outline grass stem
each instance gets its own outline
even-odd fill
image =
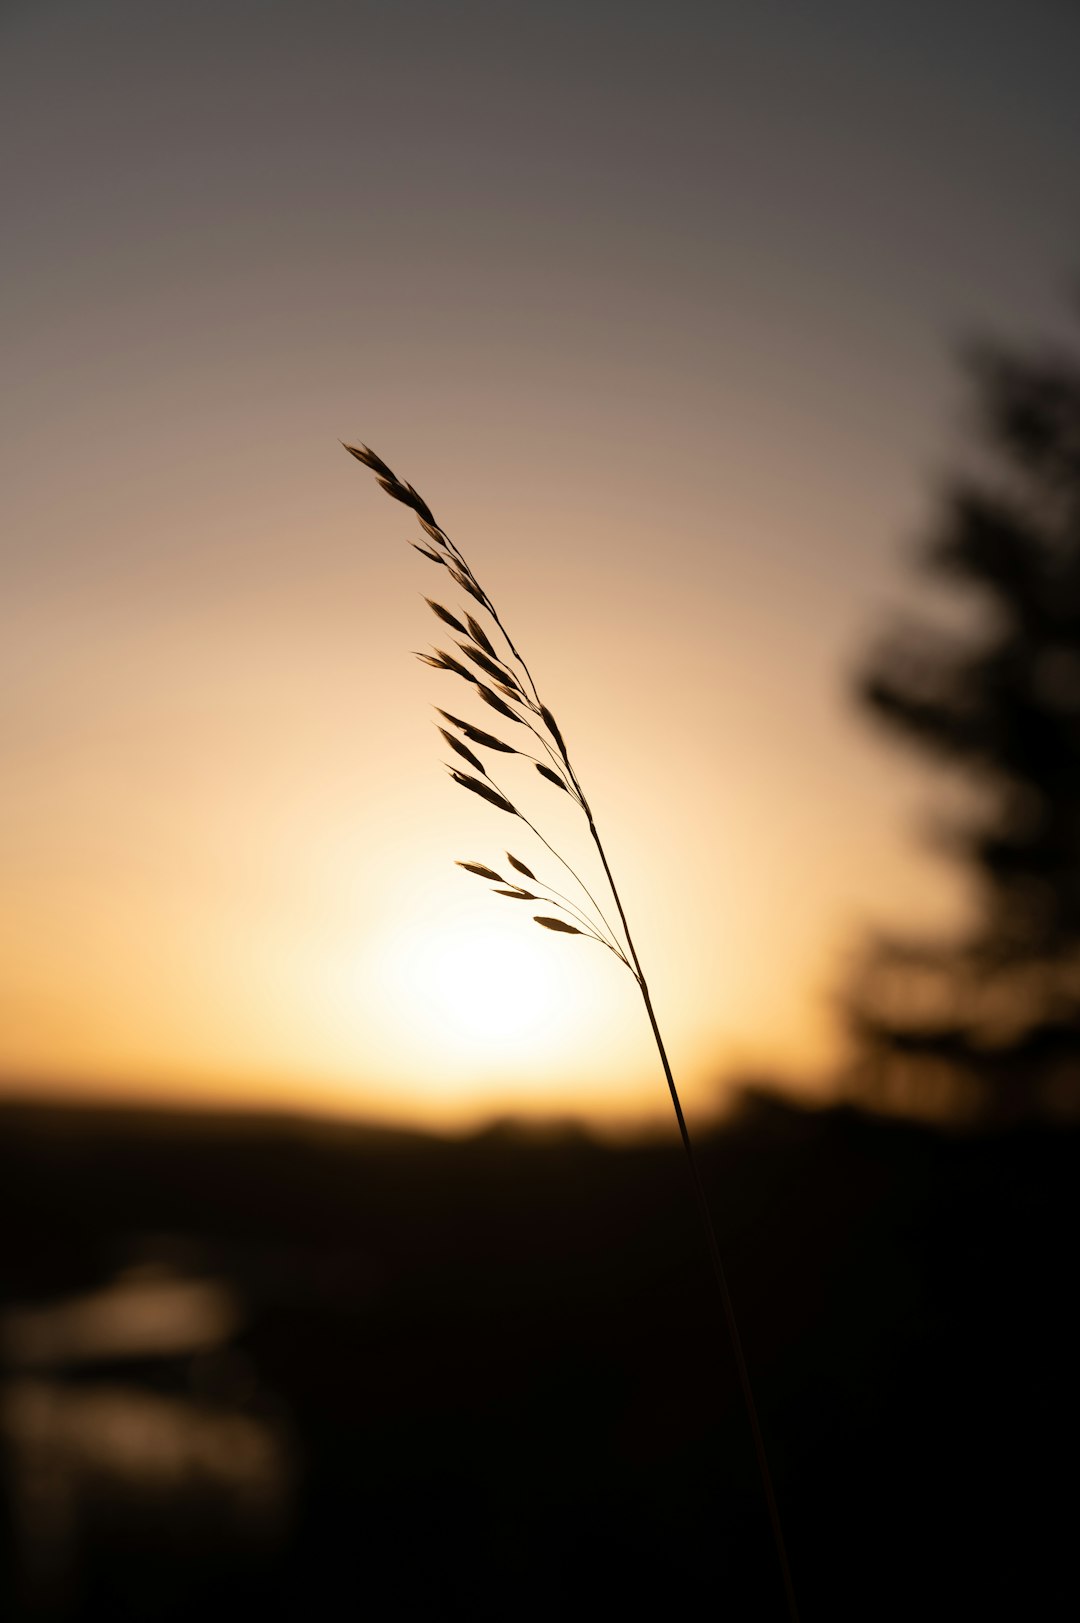
[[[498,787],[477,757],[444,731],[451,745],[483,775],[477,780],[451,767],[451,777],[504,812],[519,818],[573,877],[598,914],[599,928],[591,928],[576,903],[566,907],[579,924],[537,915],[535,922],[548,928],[591,937],[614,952],[632,973],[641,992],[672,1102],[707,1243],[752,1435],[791,1623],[799,1619],[777,1502],[741,1339],[704,1184],[648,988],[616,885],[589,806],[555,719],[542,702],[531,671],[509,635],[493,603],[455,543],[443,531],[415,489],[401,481],[369,447],[345,445],[347,451],[375,473],[383,490],[415,512],[434,547],[413,543],[434,564],[447,569],[452,579],[488,613],[531,690],[531,700],[505,659],[497,660],[494,642],[470,614],[465,617],[470,631],[481,643],[457,643],[460,650],[490,678],[494,672],[505,699],[477,681],[479,696],[501,716],[526,726],[542,744],[557,771],[550,772],[533,757],[444,711],[440,712],[473,743],[505,754],[524,755],[563,790],[569,789],[585,817],[617,912],[629,956],[621,950],[615,933],[585,882],[522,811]],[[474,673],[438,649],[433,656],[419,656],[472,682]],[[448,609],[427,599],[438,618],[464,632],[466,628]],[[498,880],[497,874],[481,865],[461,864],[482,877]],[[534,725],[531,716],[540,718],[548,736]],[[531,874],[511,857],[517,871]],[[499,672],[510,678],[508,685],[499,681]]]
[[[706,1239],[754,1443],[758,1467],[767,1504],[774,1544],[780,1568],[791,1623],[799,1623],[799,1616],[777,1501],[744,1351],[705,1187],[648,987],[630,932],[624,909],[597,830],[590,813],[589,827],[617,908],[670,1095],[687,1161],[691,1183]]]

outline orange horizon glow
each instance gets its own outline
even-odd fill
[[[335,604],[285,600],[245,631],[245,664],[233,663],[231,617],[199,610],[199,665],[191,663],[187,626],[155,640],[154,695],[135,675],[149,639],[138,624],[109,628],[110,657],[90,664],[74,717],[71,692],[57,684],[53,723],[84,728],[83,747],[41,753],[25,780],[20,850],[38,857],[9,882],[18,928],[0,936],[10,1011],[1,1039],[3,1076],[38,1088],[207,1103],[260,1103],[452,1127],[499,1115],[572,1115],[602,1123],[664,1122],[669,1104],[639,995],[628,972],[590,941],[554,938],[453,863],[458,856],[498,867],[508,846],[554,881],[550,857],[521,824],[454,787],[441,771],[442,742],[426,720],[436,702],[470,714],[481,708],[456,678],[411,664],[407,648],[438,634],[420,594],[436,590],[430,567],[396,542],[416,529],[409,514],[386,503],[363,470],[344,464]],[[751,664],[755,633],[735,616],[721,648],[705,632],[715,608],[672,592],[666,634],[640,604],[654,661],[680,671],[670,699],[626,659],[623,625],[591,625],[593,603],[610,602],[610,588],[581,555],[565,567],[575,610],[535,600],[525,563],[542,549],[541,525],[515,554],[508,597],[530,609],[534,667],[560,718],[607,841],[680,1081],[692,1109],[710,1116],[724,1106],[724,1077],[772,1072],[811,1099],[826,1092],[835,1043],[823,1002],[842,942],[822,943],[829,911],[863,860],[877,907],[909,905],[915,887],[931,905],[933,870],[888,827],[834,828],[828,760],[782,760],[766,742],[770,712],[790,748],[789,689],[763,690]],[[596,888],[602,883],[583,825],[557,793],[509,765],[499,779]],[[870,750],[847,790],[871,798],[877,764]],[[506,560],[469,553],[491,590]],[[569,667],[545,685],[541,671],[560,657]],[[699,745],[710,723],[717,729],[714,756]],[[757,714],[741,701],[757,685]],[[711,817],[722,806],[723,839]]]

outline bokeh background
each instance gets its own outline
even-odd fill
[[[783,4],[780,0],[394,0],[8,0],[0,20],[5,241],[0,642],[0,1212],[0,1601],[17,1620],[211,1616],[570,1617],[648,1607],[682,1617],[703,1586],[740,1619],[785,1615],[745,1424],[643,1012],[625,972],[588,942],[552,938],[453,864],[541,849],[443,776],[431,704],[458,706],[460,684],[410,658],[434,636],[432,567],[405,545],[419,530],[337,443],[364,440],[420,490],[496,601],[565,731],[613,860],[703,1158],[759,1395],[806,1619],[974,1616],[1004,1596],[1017,1616],[1072,1616],[1068,1514],[1053,1462],[1076,1432],[1066,1305],[1075,1214],[1076,1019],[1056,1109],[956,1114],[954,1091],[867,1087],[848,1005],[869,940],[961,936],[979,905],[970,865],[915,838],[930,816],[972,803],[970,762],[943,779],[892,747],[865,704],[867,647],[899,611],[916,610],[948,638],[986,628],[985,607],[912,572],[910,545],[935,530],[952,470],[975,464],[973,397],[957,360],[974,340],[1039,354],[1069,342],[1080,253],[1080,12],[1062,0]],[[531,805],[587,869],[581,833],[540,793]]]

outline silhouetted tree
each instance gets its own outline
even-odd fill
[[[862,1085],[887,1104],[945,1110],[968,1107],[993,1120],[1076,1111],[1080,1103],[1080,356],[1065,348],[1029,357],[983,347],[970,357],[979,408],[980,459],[974,472],[952,483],[939,523],[919,552],[920,567],[966,596],[980,610],[969,633],[917,625],[894,631],[873,649],[858,679],[859,698],[884,728],[965,777],[976,809],[936,832],[973,878],[972,926],[954,941],[878,939],[868,947],[847,1000]]]

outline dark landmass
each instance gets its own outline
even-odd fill
[[[0,1109],[0,1409],[4,1483],[0,1616],[22,1619],[539,1619],[635,1616],[782,1620],[786,1613],[735,1372],[677,1145],[602,1146],[581,1132],[541,1138],[504,1126],[461,1141],[292,1120],[10,1105]],[[1034,1128],[993,1136],[951,1136],[838,1111],[807,1115],[760,1098],[700,1146],[774,1469],[804,1623],[1007,1616],[1049,1620],[1076,1616],[1076,1273],[1078,1132]],[[183,1318],[174,1344],[146,1345],[149,1302],[164,1325]],[[184,1297],[185,1281],[213,1285],[213,1298]]]

